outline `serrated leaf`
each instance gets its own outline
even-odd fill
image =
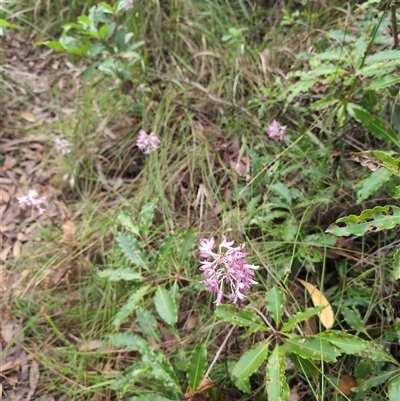
[[[358,311],[356,310],[345,307],[341,308],[341,312],[348,325],[354,330],[360,332],[361,332],[369,336],[364,326],[364,324]]]
[[[125,333],[117,333],[119,334],[114,334],[110,336],[110,340],[115,346],[120,347],[126,347],[127,350],[134,351],[138,351],[142,354],[151,351],[151,345],[145,340],[141,337],[135,334]]]
[[[318,335],[319,338],[329,341],[333,345],[339,348],[341,352],[350,355],[359,355],[363,352],[368,348],[368,342],[354,335],[348,333],[337,331],[327,331],[319,334]]]
[[[126,229],[133,233],[135,235],[139,236],[139,229],[137,224],[133,222],[131,218],[128,213],[124,212],[120,212],[117,217],[118,222]]]
[[[361,188],[357,191],[357,204],[359,204],[373,194],[382,187],[384,183],[388,182],[392,176],[391,172],[384,168],[379,168],[378,170],[374,171],[366,178],[362,180],[358,186]]]
[[[234,385],[241,391],[246,394],[251,394],[252,391],[249,377],[246,378],[242,380],[240,379],[232,373],[235,363],[234,361],[228,361],[227,365],[228,367],[229,376]]]
[[[400,58],[400,50],[385,50],[376,53],[372,55],[367,56],[365,60],[365,64],[377,63],[381,63],[390,60],[399,60]]]
[[[376,366],[374,362],[368,359],[361,359],[358,363],[354,370],[354,375],[358,382],[361,379],[365,380],[371,373],[375,370]]]
[[[113,327],[119,327],[123,320],[127,318],[139,304],[139,303],[143,301],[144,296],[149,292],[149,286],[143,286],[138,289],[133,293],[130,296],[128,300],[120,309],[116,315],[113,321]]]
[[[337,99],[321,99],[311,104],[309,107],[310,110],[324,110],[338,103],[339,100]]]
[[[290,393],[285,374],[286,366],[285,358],[285,354],[281,348],[277,345],[276,345],[268,360],[266,368],[267,378],[266,376],[267,381],[266,388],[268,396],[268,399],[273,400],[288,401]]]
[[[203,378],[204,374],[206,370],[207,358],[207,351],[206,347],[202,344],[198,344],[194,349],[191,355],[188,366],[187,375],[188,382],[190,387],[193,391],[197,390]]]
[[[146,236],[149,228],[150,228],[154,215],[154,213],[158,203],[158,198],[155,198],[154,200],[143,205],[142,210],[141,208],[140,214],[139,225],[140,229],[144,234]]]
[[[196,231],[193,229],[188,229],[183,235],[179,243],[177,251],[178,260],[179,266],[183,266],[190,258],[196,243]]]
[[[127,267],[128,268],[110,269],[106,269],[98,272],[97,275],[101,278],[106,278],[111,281],[116,281],[123,280],[127,281],[136,280],[141,280],[142,276],[138,273]]]
[[[337,236],[359,235],[360,236],[371,231],[377,231],[385,229],[390,229],[400,224],[400,208],[392,205],[386,205],[385,207],[377,206],[372,209],[366,209],[358,216],[354,215],[350,215],[339,219],[328,228],[326,232],[331,233]],[[338,224],[343,224],[346,226],[339,227]]]
[[[147,270],[149,269],[148,264],[148,259],[140,243],[134,238],[130,236],[124,234],[119,231],[116,236],[116,240],[121,250],[127,259],[135,265],[139,266]]]
[[[330,329],[334,323],[334,313],[332,308],[329,302],[325,296],[317,289],[317,287],[301,279],[297,279],[306,289],[309,293],[313,302],[314,306],[324,306],[325,308],[320,312],[319,317],[322,324],[326,329]]]
[[[363,166],[367,166],[370,170],[375,171],[379,167],[383,167],[386,169],[392,174],[400,177],[400,160],[393,157],[388,153],[386,152],[374,150],[374,151],[355,152],[354,155],[359,158],[360,164]]]
[[[277,195],[281,198],[285,200],[288,204],[291,204],[292,200],[292,199],[289,188],[284,184],[282,182],[278,182],[273,185],[272,184],[271,190]]]
[[[346,108],[349,115],[362,124],[364,128],[365,128],[379,139],[400,146],[400,142],[399,137],[389,125],[385,122],[379,118],[371,115],[368,111],[357,105],[352,103],[348,103]]]
[[[372,80],[367,88],[367,89],[377,91],[375,90],[380,90],[397,84],[400,83],[400,76],[396,76],[391,74],[388,74],[378,78]]]
[[[157,269],[161,268],[167,260],[171,252],[173,243],[173,238],[174,240],[175,235],[169,235],[160,246],[156,255],[155,261],[155,265]]]
[[[390,382],[388,389],[388,401],[399,401],[400,399],[400,376],[398,376]]]
[[[400,279],[400,248],[398,248],[395,252],[393,258],[393,273],[396,280]]]
[[[265,303],[266,301],[266,308],[272,317],[277,327],[279,325],[284,312],[284,308],[285,298],[282,290],[276,286],[275,286],[266,293]]]
[[[257,344],[250,349],[241,356],[239,360],[235,365],[233,369],[232,373],[240,379],[243,380],[247,378],[257,371],[260,366],[267,356],[268,352],[268,343],[265,342]]]
[[[162,287],[158,287],[154,298],[155,306],[158,313],[161,318],[168,324],[172,326],[177,322],[178,318],[177,309],[177,305],[173,297],[169,291]]]
[[[281,233],[283,240],[287,242],[291,242],[295,239],[298,229],[298,224],[297,220],[293,217],[290,217],[284,221],[281,226]]]
[[[289,338],[285,341],[290,350],[298,355],[303,358],[307,359],[320,360],[326,362],[336,362],[337,358],[341,353],[337,348],[331,345],[331,343],[323,339],[313,336],[301,337],[295,336],[297,337]]]
[[[157,325],[157,322],[153,314],[149,311],[139,306],[136,310],[136,316],[143,335],[149,337],[153,339],[160,344],[161,341]]]
[[[375,376],[370,378],[366,380],[360,380],[359,383],[358,387],[357,387],[352,391],[359,392],[364,392],[383,383],[384,383],[391,379],[398,372],[394,371],[384,371]]]
[[[237,311],[233,305],[222,304],[217,307],[215,313],[217,317],[224,321],[237,326],[242,327],[248,327],[255,331],[267,331],[268,329],[262,321],[258,315],[251,311],[243,309]]]
[[[303,311],[297,313],[290,317],[286,323],[284,323],[281,329],[282,332],[287,332],[291,330],[296,327],[296,325],[302,322],[307,320],[311,317],[321,312],[325,307],[323,306],[317,306],[319,307],[308,308]]]

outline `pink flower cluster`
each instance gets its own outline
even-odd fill
[[[20,197],[18,197],[18,204],[20,208],[24,210],[28,207],[31,207],[33,211],[36,207],[38,215],[42,215],[45,211],[45,208],[41,207],[41,206],[45,204],[45,198],[43,197],[39,197],[39,196],[36,190],[28,190],[28,195]]]
[[[55,146],[55,150],[60,153],[64,155],[69,154],[71,151],[72,144],[67,140],[56,137],[54,140]]]
[[[287,128],[286,126],[282,126],[279,122],[274,119],[267,128],[267,132],[268,136],[272,139],[277,139],[277,140],[282,142],[286,133]]]
[[[220,304],[224,295],[232,299],[234,303],[240,302],[245,299],[244,293],[249,290],[253,284],[258,284],[253,280],[254,274],[254,269],[258,269],[260,266],[245,264],[245,257],[249,254],[242,252],[245,244],[241,244],[237,247],[232,247],[234,241],[227,241],[224,235],[223,240],[219,246],[218,253],[213,252],[215,245],[215,241],[213,237],[211,239],[201,238],[199,248],[200,256],[205,259],[200,261],[203,265],[199,268],[203,272],[205,279],[200,283],[207,287],[209,291],[217,294],[216,305]]]
[[[140,130],[136,144],[139,149],[145,154],[148,154],[158,149],[160,145],[160,140],[156,135],[156,134],[152,132],[148,135],[144,130]]]

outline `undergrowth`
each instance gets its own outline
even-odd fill
[[[400,54],[392,35],[400,11],[391,12],[390,1],[351,3],[308,1],[266,4],[260,1],[141,1],[93,2],[81,0],[70,2],[5,2],[1,15],[7,36],[15,32],[35,36],[37,51],[47,51],[46,57],[67,60],[81,72],[78,81],[69,81],[75,107],[72,114],[63,113],[62,89],[50,88],[57,103],[58,121],[36,127],[37,135],[47,134],[43,143],[51,178],[47,184],[60,191],[49,203],[52,217],[35,232],[35,237],[24,245],[19,258],[6,261],[10,273],[17,283],[10,305],[12,315],[23,322],[26,351],[41,365],[37,398],[52,395],[72,400],[106,399],[157,400],[199,399],[276,400],[398,400],[400,396],[399,338],[400,210],[396,203],[400,197],[400,131],[399,76]],[[247,264],[254,266],[254,284],[246,290],[244,301],[235,304],[228,279],[223,294],[208,291],[200,268],[199,240],[215,238],[215,260],[232,250],[217,247],[225,238],[243,245]],[[138,131],[154,132],[160,140],[160,147],[147,155],[137,148]],[[54,154],[53,138],[56,134],[72,143],[70,154]],[[273,120],[279,122],[282,141],[270,134]]]

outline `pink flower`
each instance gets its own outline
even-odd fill
[[[282,126],[279,122],[274,119],[267,128],[267,132],[268,136],[272,139],[277,139],[277,140],[282,142],[286,133],[287,128],[286,126]]]
[[[126,0],[123,9],[127,11],[128,10],[132,9],[134,5],[133,4],[133,0]]]
[[[245,259],[248,253],[241,252],[245,245],[241,244],[237,247],[232,247],[234,241],[227,241],[224,235],[223,239],[218,248],[219,252],[216,253],[212,250],[215,246],[215,241],[213,237],[211,239],[201,238],[199,247],[200,255],[205,259],[200,261],[202,265],[199,269],[203,272],[205,279],[200,283],[207,287],[210,292],[215,292],[217,296],[215,303],[219,306],[224,295],[233,299],[233,303],[242,302],[245,298],[244,293],[249,290],[253,284],[258,284],[253,280],[254,274],[254,269],[258,269],[258,266],[246,264]],[[224,252],[222,248],[227,249]]]
[[[45,212],[45,208],[40,207],[45,204],[45,198],[43,197],[39,197],[39,196],[36,190],[29,190],[27,196],[18,197],[18,205],[21,209],[25,210],[27,207],[31,207],[33,211],[36,207],[39,215],[41,215]]]
[[[54,140],[55,146],[56,151],[59,152],[64,155],[69,154],[71,151],[72,144],[67,140],[56,137]]]
[[[145,154],[148,154],[158,149],[160,145],[160,140],[156,135],[156,134],[152,132],[148,135],[144,130],[140,130],[136,144],[139,149]]]

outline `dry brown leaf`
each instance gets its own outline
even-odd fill
[[[197,325],[199,321],[199,317],[194,315],[191,315],[187,320],[186,322],[185,329],[190,331],[194,329]]]
[[[66,220],[62,225],[63,237],[61,241],[64,244],[70,245],[73,243],[75,236],[76,231],[76,227],[74,223],[70,220]]]
[[[203,378],[200,383],[198,389],[195,391],[189,388],[189,390],[184,394],[184,398],[182,399],[186,400],[191,398],[196,394],[201,393],[209,389],[214,387],[214,382],[213,384],[212,380],[207,377],[203,377]]]
[[[334,323],[334,313],[332,308],[329,302],[325,296],[317,289],[317,287],[301,279],[297,279],[306,289],[309,293],[313,302],[314,306],[325,306],[325,308],[320,312],[319,317],[322,324],[326,329],[330,329]]]
[[[12,248],[12,245],[8,245],[4,247],[0,254],[0,261],[4,261],[6,260],[8,255]]]
[[[30,401],[36,390],[40,375],[39,372],[39,366],[36,360],[32,360],[31,363],[29,378],[29,382],[30,388],[28,393],[26,397],[26,401]]]
[[[94,340],[92,340],[88,343],[84,343],[80,345],[79,350],[82,351],[91,351],[96,350],[102,347],[106,344],[104,340],[96,339]]]
[[[21,112],[20,115],[21,118],[29,122],[35,122],[36,120],[35,116],[31,113],[26,111],[25,112]]]
[[[338,391],[347,396],[351,395],[352,391],[352,389],[358,386],[358,385],[355,379],[350,376],[346,375],[341,377],[339,383],[338,387]]]
[[[17,240],[14,244],[13,247],[13,255],[16,259],[17,258],[20,256],[21,250],[21,242]]]
[[[3,189],[0,189],[0,204],[4,203],[8,203],[10,199],[10,197],[8,193],[8,192]]]

